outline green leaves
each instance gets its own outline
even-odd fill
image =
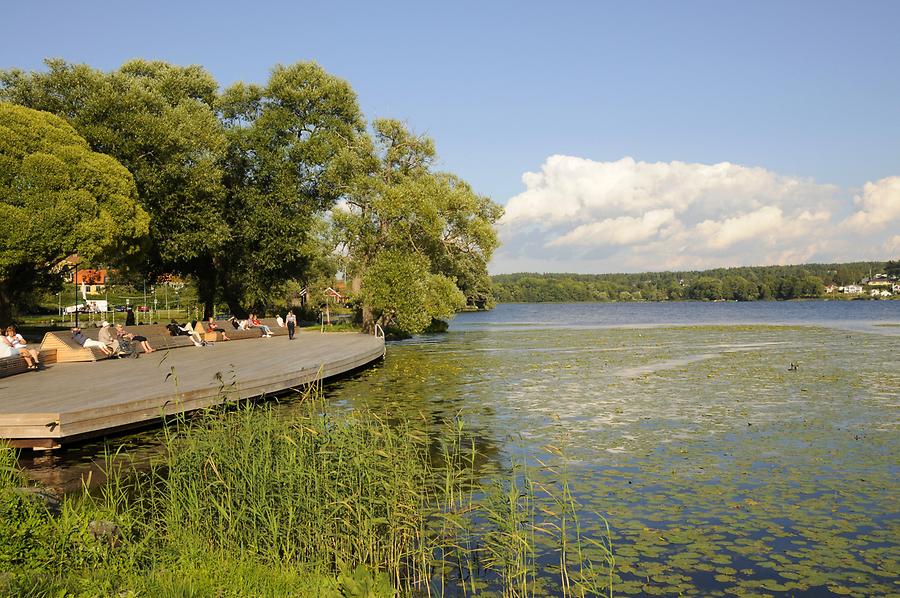
[[[0,235],[5,241],[0,249],[0,315],[9,318],[9,304],[3,301],[29,289],[34,276],[26,277],[23,273],[46,270],[74,252],[86,258],[100,258],[113,251],[126,252],[148,232],[149,216],[138,206],[134,181],[130,173],[113,158],[90,151],[86,142],[63,120],[48,113],[0,102],[0,163],[3,167],[0,177]]]
[[[223,194],[219,161],[225,150],[225,138],[213,108],[218,88],[217,82],[199,66],[181,67],[158,61],[133,60],[124,64],[119,70],[105,73],[83,65],[72,65],[60,60],[49,60],[47,72],[8,71],[0,73],[0,97],[29,107],[52,112],[69,120],[94,150],[112,156],[132,173],[141,205],[150,216],[150,254],[144,256],[142,269],[190,272],[189,263],[222,247],[227,240],[227,229],[221,221],[209,216],[219,213]],[[97,177],[97,168],[80,171],[87,177]],[[56,130],[41,131],[50,143]],[[113,182],[105,179],[103,186]]]
[[[383,251],[422,257],[427,265],[418,298],[429,301],[428,313],[451,314],[458,302],[451,285],[462,291],[469,305],[487,306],[491,300],[486,265],[498,243],[493,226],[503,210],[453,175],[430,171],[436,154],[432,139],[412,133],[400,120],[376,120],[369,137],[352,86],[311,62],[275,66],[265,86],[236,83],[219,95],[217,82],[200,66],[181,67],[158,61],[132,60],[112,73],[50,59],[45,72],[0,71],[0,98],[66,118],[0,135],[0,145],[31,143],[30,155],[15,162],[0,150],[0,183],[15,169],[17,190],[35,190],[32,201],[51,201],[36,190],[59,192],[73,190],[62,207],[54,199],[55,228],[67,228],[69,236],[83,240],[77,250],[89,259],[112,246],[115,262],[126,262],[145,276],[168,272],[194,275],[208,316],[216,299],[224,298],[234,313],[243,313],[246,307],[264,308],[290,280],[307,280],[326,265],[336,244],[345,258],[342,268],[359,282]],[[141,235],[150,231],[139,257],[118,240]],[[117,161],[133,174],[133,180],[106,175]],[[72,211],[88,213],[93,219],[87,229],[74,219]],[[331,212],[334,228],[329,236],[324,217],[340,199],[342,209]],[[142,212],[122,198],[134,198],[135,187]],[[89,148],[110,156],[79,157]],[[394,303],[375,293],[381,305]],[[73,126],[84,138],[72,139]],[[398,297],[397,305],[413,305]]]
[[[353,167],[347,167],[353,141],[362,129],[362,119],[353,90],[345,81],[329,75],[315,63],[298,63],[290,66],[277,66],[264,88],[239,83],[224,92],[217,107],[224,119],[229,147],[224,160],[225,203],[223,216],[233,229],[228,249],[218,258],[228,301],[263,305],[279,282],[306,277],[314,264],[322,261],[327,251],[320,221],[322,211],[331,207],[353,175]]]
[[[465,182],[450,174],[429,171],[435,152],[432,139],[412,134],[399,120],[378,120],[373,124],[374,141],[357,143],[356,166],[366,169],[357,174],[342,206],[332,214],[335,242],[346,256],[344,270],[363,284],[364,318],[379,317],[382,324],[395,325],[407,332],[419,332],[434,318],[446,317],[467,304],[482,306],[490,304],[490,284],[485,267],[498,243],[493,225],[502,214],[502,209],[485,197],[475,194]],[[402,283],[402,289],[396,285],[415,278],[420,288]],[[391,260],[397,261],[392,268],[386,263]]]
[[[363,279],[362,299],[383,321],[393,323],[403,331],[411,333],[421,332],[430,324],[432,319],[446,318],[465,305],[465,299],[451,279],[429,272],[429,262],[424,256],[395,250],[387,250],[380,253],[371,265]]]

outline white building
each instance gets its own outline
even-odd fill
[[[840,288],[841,292],[848,294],[861,294],[863,291],[863,287],[859,285],[847,285]]]

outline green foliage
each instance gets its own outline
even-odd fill
[[[47,60],[47,72],[3,71],[0,75],[0,97],[16,103],[54,113],[68,120],[95,150],[113,156],[132,172],[141,204],[151,217],[150,234],[152,241],[142,262],[142,270],[193,272],[189,265],[193,261],[206,257],[225,244],[227,232],[224,223],[216,219],[222,199],[221,172],[217,165],[225,149],[225,140],[213,109],[218,83],[199,66],[180,67],[157,61],[134,60],[126,63],[116,71],[105,73],[83,65],[72,65],[60,60]]]
[[[723,298],[723,290],[722,281],[712,277],[704,277],[699,278],[688,287],[688,297],[692,299],[705,300],[718,300]]]
[[[400,330],[414,334],[423,331],[435,319],[446,318],[465,305],[465,298],[452,281],[443,275],[430,273],[428,259],[415,253],[404,253],[394,250],[387,250],[378,254],[366,273],[363,282],[362,300],[369,306],[377,320],[384,323],[394,323]]]
[[[346,167],[346,159],[353,139],[363,131],[363,121],[353,90],[347,82],[330,75],[314,63],[299,63],[289,66],[276,66],[265,88],[238,83],[225,91],[218,103],[228,142],[228,150],[224,160],[226,198],[223,216],[230,224],[232,233],[227,251],[222,254],[217,264],[220,280],[226,299],[236,312],[239,305],[262,305],[269,302],[275,285],[286,280],[310,278],[329,268],[332,278],[334,273],[326,242],[326,229],[321,219],[322,212],[331,207],[347,185],[352,174]]]
[[[601,274],[544,274],[524,273],[492,276],[494,296],[498,302],[577,302],[581,301],[638,300],[658,301],[687,299],[751,301],[755,300],[813,298],[823,296],[825,284],[833,283],[839,285],[858,283],[863,278],[879,272],[887,272],[888,263],[872,262],[842,264],[808,264],[800,266],[768,266],[712,269],[704,271]]]
[[[345,196],[345,203],[333,213],[335,241],[347,257],[344,269],[361,286],[375,285],[379,288],[363,291],[364,319],[371,323],[378,311],[384,324],[395,324],[409,332],[423,329],[420,321],[458,303],[451,286],[462,292],[466,305],[482,307],[490,305],[492,299],[486,265],[498,244],[494,224],[502,214],[502,209],[486,197],[477,195],[465,182],[450,174],[430,171],[435,154],[433,141],[425,136],[416,136],[396,120],[377,120],[373,123],[374,140],[358,139],[353,157],[346,160],[358,173]],[[434,277],[421,276],[424,289],[392,290],[409,295],[391,300],[397,305],[388,306],[390,287],[386,279],[379,283],[377,279],[383,275],[392,280],[408,279],[413,264],[423,265]],[[416,305],[408,300],[430,288],[442,301]],[[395,268],[389,267],[383,254],[399,262]],[[425,312],[404,314],[404,309]]]
[[[889,275],[896,277],[900,277],[900,260],[896,260],[892,261],[888,261],[884,266],[884,272]]]
[[[227,223],[221,218],[224,193],[220,163],[226,147],[224,133],[213,109],[218,88],[217,82],[199,66],[180,67],[157,61],[132,60],[113,72],[103,72],[84,65],[73,65],[61,60],[47,60],[47,72],[0,71],[0,98],[30,107],[52,112],[66,119],[88,142],[94,150],[107,153],[121,162],[134,176],[140,204],[150,216],[149,241],[127,266],[145,280],[159,273],[203,275],[214,271],[213,260],[226,246],[230,233]],[[211,304],[215,282],[200,275],[201,296]]]
[[[569,555],[561,559],[560,584],[568,584],[572,595],[586,595],[585,588],[608,587],[613,561],[598,561],[596,574],[579,555],[580,538],[568,522],[578,506],[563,485],[562,495],[548,484],[539,487],[556,505],[538,515],[533,507],[522,511],[518,494],[511,508],[501,508],[475,468],[477,455],[474,442],[458,419],[446,423],[435,436],[417,420],[384,418],[363,409],[331,414],[315,390],[309,400],[289,417],[270,408],[213,409],[189,422],[179,421],[165,429],[163,456],[138,470],[127,467],[118,455],[107,459],[107,483],[97,492],[66,499],[60,516],[35,510],[36,516],[4,510],[0,526],[6,544],[29,549],[15,560],[0,561],[0,593],[19,595],[90,596],[104,595],[301,596],[316,595],[366,597],[425,594],[437,587],[470,588],[473,594],[497,589],[514,596],[520,587],[533,588],[536,571],[532,556],[526,562],[507,559],[509,553],[533,555],[536,533],[558,539]],[[4,487],[19,483],[11,450],[0,456]],[[115,540],[89,534],[91,520],[116,522]],[[528,489],[528,504],[534,504],[534,485],[526,469],[516,468],[511,475]],[[37,540],[3,530],[32,529]]]
[[[90,150],[86,141],[65,121],[51,114],[0,102],[0,235],[4,240],[0,253],[0,317],[8,318],[11,303],[32,289],[50,269],[68,255],[76,253],[89,259],[122,255],[133,249],[133,243],[148,232],[148,216],[137,204],[134,180],[127,170],[113,158]]]
[[[150,244],[136,266],[145,278],[161,271],[195,275],[206,311],[210,314],[219,292],[234,313],[243,314],[247,305],[260,307],[272,301],[282,283],[318,272],[328,260],[321,215],[342,192],[354,170],[347,168],[348,143],[362,131],[363,123],[352,87],[310,62],[275,67],[266,86],[236,84],[218,96],[218,84],[201,66],[180,67],[157,61],[134,60],[109,73],[52,59],[46,72],[25,73],[17,70],[0,72],[0,98],[53,112],[69,120],[95,149],[115,156],[134,174],[141,203],[150,215]]]
[[[494,302],[486,265],[498,243],[493,226],[503,210],[451,174],[431,172],[435,144],[428,137],[414,135],[395,119],[374,122],[374,140],[368,136],[352,87],[311,62],[275,67],[266,85],[234,84],[219,95],[217,82],[200,66],[181,67],[158,61],[133,60],[111,73],[48,59],[46,72],[0,71],[0,99],[51,112],[68,121],[94,150],[117,158],[133,175],[140,204],[149,215],[149,235],[143,251],[128,261],[120,250],[117,265],[146,279],[163,272],[195,276],[206,316],[211,314],[218,299],[224,299],[233,313],[243,316],[248,306],[260,311],[290,293],[291,281],[333,278],[337,266],[331,254],[335,238],[348,257],[343,269],[360,282],[383,249],[425,256],[430,274],[443,276],[461,290],[469,307],[487,307]],[[48,156],[34,155],[18,166],[21,178],[55,190],[71,179],[74,171]],[[70,210],[59,210],[48,226],[80,239],[86,237],[80,224],[60,227],[73,221],[71,211],[91,211],[77,195]],[[445,304],[457,304],[444,279],[426,278],[433,313],[446,313]],[[86,241],[70,250],[90,259],[108,245],[99,234],[93,247]],[[347,209],[333,212],[333,231],[322,217],[342,198]],[[134,240],[136,236],[116,222],[118,238]],[[21,253],[35,253],[28,245],[14,244]],[[109,221],[90,226],[93,234]]]
[[[383,572],[373,575],[369,569],[363,565],[359,565],[352,571],[345,567],[337,578],[340,585],[340,595],[345,598],[390,598],[397,595],[389,575]]]

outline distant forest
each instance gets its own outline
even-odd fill
[[[764,300],[783,300],[824,296],[826,285],[860,284],[864,280],[881,273],[896,277],[900,276],[900,261],[886,262],[864,262],[837,264],[818,264],[724,268],[701,271],[641,273],[631,274],[547,274],[523,273],[496,275],[492,277],[494,298],[499,302],[579,302],[602,301],[733,300],[743,301]]]

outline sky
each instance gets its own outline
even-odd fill
[[[622,272],[791,263],[897,259],[900,253],[900,1],[812,1],[446,2],[175,2],[51,1],[6,5],[0,47],[0,68],[43,69],[42,60],[52,56],[110,71],[133,57],[203,65],[224,87],[236,81],[264,83],[273,65],[312,60],[353,85],[366,118],[396,117],[436,141],[440,169],[451,171],[507,209],[498,229],[503,243],[490,264],[490,272]]]

